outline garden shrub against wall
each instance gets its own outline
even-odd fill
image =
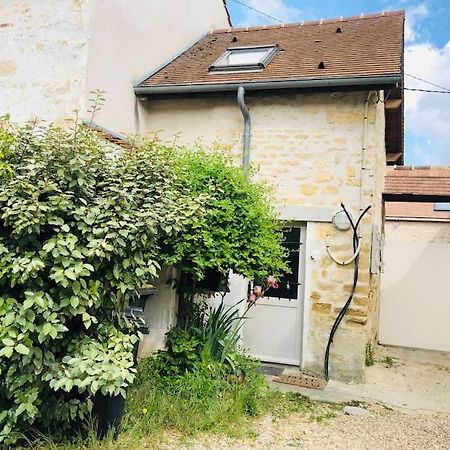
[[[14,170],[14,176],[0,185],[0,360],[0,442],[11,443],[19,437],[18,432],[30,424],[41,427],[64,424],[79,417],[84,418],[89,408],[88,397],[100,391],[106,394],[124,393],[124,388],[133,381],[134,374],[132,350],[138,336],[123,323],[121,311],[136,289],[158,273],[161,259],[158,242],[167,229],[179,230],[184,219],[199,206],[194,202],[183,201],[183,192],[175,192],[171,184],[171,168],[166,163],[170,149],[149,144],[132,152],[114,152],[100,142],[95,132],[79,127],[72,132],[30,126],[25,128],[10,128],[7,136],[13,136],[6,160]]]
[[[162,264],[173,264],[191,272],[200,278],[207,267],[217,267],[253,277],[284,266],[277,224],[264,197],[264,190],[251,182],[222,155],[191,152],[162,145],[158,140],[143,140],[131,150],[125,151],[106,145],[93,130],[76,125],[72,131],[63,131],[51,126],[41,127],[35,124],[17,128],[5,121],[0,125],[0,144],[5,162],[12,170],[12,176],[4,178],[0,186],[0,445],[14,444],[30,426],[60,431],[88,414],[93,394],[125,394],[125,390],[133,381],[135,373],[132,351],[139,334],[123,319],[122,312],[138,288],[156,276]]]
[[[230,157],[223,153],[208,153],[201,149],[193,150],[185,149],[179,153],[176,163],[177,182],[188,189],[194,198],[204,198],[204,214],[200,215],[187,226],[182,233],[174,237],[170,236],[166,244],[168,252],[168,260],[180,266],[183,272],[190,273],[200,280],[208,268],[217,268],[225,274],[232,270],[251,279],[261,281],[268,275],[287,269],[284,264],[285,254],[281,242],[280,224],[275,215],[268,200],[268,187],[251,181],[252,172],[248,176],[241,170],[233,165]]]

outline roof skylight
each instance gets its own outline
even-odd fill
[[[262,46],[237,47],[228,48],[226,52],[210,66],[209,71],[228,71],[251,70],[257,70],[264,69],[273,58],[275,56],[277,49],[277,45],[266,45]]]

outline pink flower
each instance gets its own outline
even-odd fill
[[[279,288],[279,284],[276,282],[274,282],[271,287],[274,289],[278,289]]]
[[[271,286],[275,283],[276,283],[276,280],[274,276],[272,275],[271,275],[267,277],[267,283],[270,287]]]
[[[257,298],[261,296],[262,294],[262,287],[258,285],[255,285],[253,289],[253,293]]]
[[[255,294],[251,294],[251,296],[250,294],[247,300],[247,302],[249,305],[253,305],[256,302],[257,298]]]

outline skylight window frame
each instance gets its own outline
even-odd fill
[[[435,202],[433,205],[433,210],[437,212],[450,212],[450,202]]]
[[[229,72],[242,71],[261,70],[265,69],[275,56],[278,50],[278,44],[267,44],[269,45],[248,46],[230,47],[212,64],[208,67],[210,72]],[[247,51],[251,52],[253,50],[261,50],[263,49],[267,49],[266,55],[257,63],[242,64],[220,65],[220,62],[226,59],[233,52],[241,52],[243,53]]]

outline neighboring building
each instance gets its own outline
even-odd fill
[[[366,346],[375,341],[378,328],[379,288],[379,256],[382,227],[382,191],[386,163],[403,163],[403,11],[361,17],[296,24],[238,29],[223,29],[212,32],[134,87],[139,103],[140,131],[145,134],[157,130],[170,140],[179,131],[183,142],[189,143],[201,138],[205,146],[229,147],[240,163],[242,156],[243,119],[240,108],[248,108],[251,122],[249,154],[251,164],[261,167],[257,179],[269,182],[274,188],[273,201],[278,206],[281,218],[289,220],[292,231],[286,234],[289,247],[298,253],[291,263],[295,274],[285,279],[277,298],[266,297],[254,307],[243,331],[244,346],[253,354],[267,361],[298,365],[305,371],[322,375],[325,349],[332,325],[351,291],[354,273],[352,264],[338,267],[327,254],[327,241],[340,259],[348,259],[353,253],[351,231],[338,231],[331,222],[342,201],[356,220],[366,205],[372,208],[361,224],[360,275],[353,302],[335,337],[331,352],[330,377],[344,380],[360,380],[364,378]],[[161,296],[150,300],[152,312],[161,314],[160,333],[171,323],[176,312]],[[247,280],[232,276],[229,303],[246,296]],[[235,97],[240,86],[241,90],[241,107]],[[152,345],[144,345],[143,351],[151,351]]]
[[[78,110],[81,118],[88,116],[90,92],[99,89],[105,91],[106,102],[96,120],[104,126],[123,132],[135,132],[139,130],[137,104],[132,86],[144,72],[157,67],[182,48],[188,45],[213,28],[229,26],[229,17],[223,0],[167,0],[163,1],[143,0],[8,0],[0,3],[0,115],[10,113],[15,121],[25,121],[34,116],[63,125],[70,123],[75,117],[74,110]]]
[[[386,215],[384,257],[385,265],[382,277],[380,315],[379,342],[385,344],[450,352],[450,297],[447,283],[450,273],[450,167],[422,167],[416,168],[404,166],[391,169],[387,172],[384,194],[386,201]]]
[[[61,126],[72,125],[77,113],[80,120],[91,120],[89,111],[91,91],[103,90],[106,102],[94,120],[104,127],[126,133],[139,133],[142,106],[134,94],[133,86],[144,73],[159,66],[169,58],[214,28],[230,26],[230,19],[224,0],[7,0],[0,3],[0,115],[10,113],[13,120],[21,122],[37,117]],[[162,281],[158,286],[162,297],[167,299],[167,308],[154,310],[150,304],[152,333],[147,342],[153,347],[161,345],[168,323],[173,323],[176,303],[174,292]],[[128,148],[124,136],[101,128],[102,134],[111,142]]]

